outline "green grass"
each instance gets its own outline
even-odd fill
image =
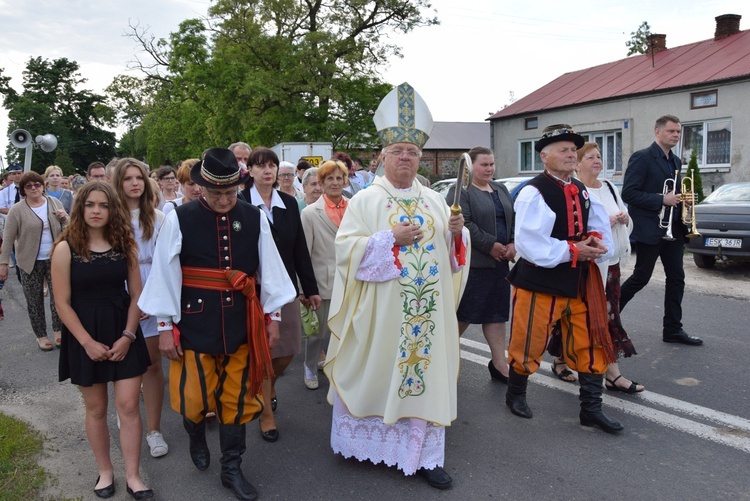
[[[0,500],[23,500],[34,499],[37,492],[44,485],[45,477],[45,470],[39,466],[37,461],[42,448],[42,438],[39,433],[30,428],[26,423],[0,413]]]

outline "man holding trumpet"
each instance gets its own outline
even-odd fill
[[[679,343],[696,347],[704,342],[700,338],[688,335],[683,329],[681,304],[685,287],[683,263],[684,242],[688,231],[681,219],[680,202],[693,203],[694,194],[690,192],[687,196],[677,193],[680,181],[681,159],[670,150],[680,141],[681,123],[675,115],[664,115],[657,119],[655,125],[655,140],[650,147],[637,151],[630,157],[624,179],[622,194],[634,223],[632,237],[637,243],[637,256],[633,273],[621,286],[620,310],[622,310],[635,294],[649,283],[657,258],[661,260],[666,276],[663,325],[663,341],[669,343]]]

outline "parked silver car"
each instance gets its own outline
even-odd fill
[[[687,250],[691,252],[697,266],[701,268],[709,268],[713,266],[717,258],[722,259],[741,257],[750,257],[750,182],[725,184],[717,189],[702,202],[695,207],[696,227],[701,236],[689,239]]]
[[[519,188],[532,178],[530,177],[510,177],[506,178],[494,179],[494,181],[498,181],[504,184],[513,197]],[[450,187],[455,184],[455,178],[449,178],[434,182],[430,188],[444,196],[446,196]]]

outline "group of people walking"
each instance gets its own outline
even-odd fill
[[[528,419],[534,415],[525,397],[529,376],[539,369],[545,349],[556,357],[552,371],[564,381],[580,381],[580,424],[618,433],[624,426],[602,412],[602,390],[638,393],[645,387],[621,375],[617,360],[636,353],[618,312],[647,281],[656,258],[668,256],[660,241],[636,263],[636,271],[620,292],[620,261],[629,257],[631,232],[640,224],[632,208],[655,181],[649,166],[628,167],[622,197],[611,182],[599,179],[602,168],[600,149],[564,124],[547,127],[536,146],[545,169],[512,199],[506,187],[494,181],[494,153],[483,146],[470,150],[474,178],[459,194],[460,210],[452,210],[443,198],[416,180],[422,149],[433,126],[428,106],[406,82],[385,96],[374,118],[383,146],[379,159],[383,174],[353,196],[345,196],[351,175],[344,160],[331,159],[295,178],[293,166],[282,165],[273,150],[236,143],[229,148],[211,148],[162,177],[176,177],[163,212],[155,208],[160,199],[143,163],[128,157],[115,163],[110,181],[91,180],[79,190],[67,211],[62,198],[43,193],[44,179],[32,171],[21,176],[18,189],[23,200],[8,211],[0,263],[0,280],[7,279],[9,257],[14,246],[34,331],[41,349],[52,349],[45,331],[43,283],[48,283],[55,343],[60,349],[59,378],[80,386],[86,410],[86,432],[99,469],[93,492],[102,499],[115,495],[115,473],[109,454],[108,383],[112,382],[125,466],[125,489],[136,500],[154,496],[138,472],[143,432],[138,395],[142,391],[146,417],[146,440],[152,457],[165,456],[170,451],[160,425],[167,378],[171,407],[181,415],[194,467],[205,471],[211,463],[205,424],[213,416],[218,423],[222,485],[243,501],[258,497],[241,469],[248,423],[258,417],[261,439],[275,443],[281,436],[273,414],[281,399],[274,385],[296,356],[302,353],[305,387],[318,390],[320,367],[328,380],[328,401],[333,407],[331,448],[343,456],[396,466],[407,475],[418,474],[431,486],[443,490],[453,484],[445,468],[445,429],[456,417],[460,335],[472,324],[480,324],[491,351],[490,377],[507,385],[506,403],[512,414]],[[698,344],[682,330],[678,273],[668,275],[664,341]],[[302,339],[301,314],[315,313],[319,329]],[[662,128],[679,121],[669,115],[656,125],[657,144],[667,161],[674,161],[660,141]],[[162,373],[162,357],[169,359],[169,378]],[[680,203],[664,194],[662,204]],[[648,217],[658,204],[649,198]]]

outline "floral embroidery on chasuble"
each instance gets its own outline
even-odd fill
[[[371,187],[352,198],[336,238],[337,275],[333,290],[329,320],[331,335],[325,371],[331,382],[328,399],[332,403],[336,392],[352,416],[381,416],[385,424],[392,424],[403,418],[417,418],[447,427],[456,417],[456,391],[460,359],[456,309],[457,305],[455,279],[463,275],[453,273],[450,252],[451,239],[448,230],[449,208],[440,195],[415,183],[409,190],[398,190],[384,178],[376,178]],[[376,244],[378,259],[367,258],[370,268],[366,277],[358,278],[366,251],[372,242],[372,235],[388,233],[398,224],[409,219],[420,226],[423,236],[416,244],[390,248],[386,237],[385,246]]]
[[[412,245],[399,247],[398,258],[401,265],[401,273],[398,281],[401,286],[402,314],[398,350],[398,364],[401,380],[398,390],[399,398],[423,395],[428,384],[425,380],[426,373],[429,369],[436,325],[433,315],[438,313],[438,303],[436,299],[441,293],[439,284],[440,278],[440,270],[435,252],[435,220],[430,211],[430,204],[423,199],[421,193],[410,198],[401,198],[389,195],[386,202],[386,208],[389,212],[389,224],[393,227],[403,222],[409,222],[419,225],[423,232],[423,238]]]

